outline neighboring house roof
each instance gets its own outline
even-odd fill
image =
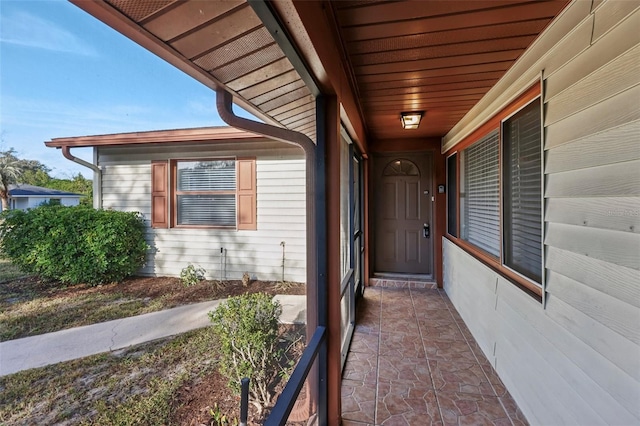
[[[54,189],[41,187],[32,185],[22,184],[18,184],[16,185],[9,185],[9,193],[10,197],[16,198],[21,197],[33,197],[37,196],[44,197],[81,197],[84,195]]]
[[[73,137],[55,138],[45,143],[46,146],[59,148],[66,147],[80,147],[126,145],[157,143],[213,143],[228,142],[236,140],[246,140],[265,141],[269,139],[264,136],[237,129],[229,126],[219,126],[217,127],[210,127],[152,131]]]

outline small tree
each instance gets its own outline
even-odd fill
[[[14,156],[15,151],[12,148],[0,153],[0,199],[3,211],[9,210],[9,186],[18,183],[21,176],[24,171],[23,166],[18,158]]]
[[[270,403],[272,396],[271,387],[278,375],[278,363],[281,356],[281,351],[277,350],[279,320],[282,310],[280,303],[267,294],[261,293],[230,297],[227,302],[220,305],[216,310],[209,313],[215,333],[219,338],[221,346],[221,356],[220,365],[221,373],[229,377],[229,384],[232,389],[239,393],[241,379],[247,377],[251,379],[251,386],[250,391],[252,402],[260,411]]]

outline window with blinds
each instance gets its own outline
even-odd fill
[[[503,144],[504,224],[504,264],[540,284],[542,275],[542,244],[541,240],[542,230],[542,174],[541,121],[540,100],[530,104],[513,116],[503,122]]]
[[[213,226],[232,227],[236,226],[236,160],[217,160],[215,161],[180,161],[176,163],[176,199],[177,225]]]
[[[447,199],[447,230],[448,234],[456,237],[458,236],[457,213],[457,196],[458,198],[457,189],[457,154],[454,154],[447,158],[447,168],[446,172],[447,176],[447,185],[446,189]]]
[[[460,164],[461,168],[460,209],[461,237],[479,248],[496,257],[500,257],[500,225],[499,150],[499,132],[495,130],[461,152]]]

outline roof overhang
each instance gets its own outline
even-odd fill
[[[233,95],[234,102],[267,123],[301,132],[315,141],[315,90],[313,80],[324,94],[337,96],[340,102],[341,119],[364,152],[370,141],[389,143],[399,139],[441,138],[456,125],[496,83],[567,4],[570,0],[476,0],[454,1],[432,0],[399,2],[351,0],[338,1],[252,0],[203,1],[191,0],[161,0],[146,2],[131,0],[70,0],[76,5],[212,89],[222,88]],[[425,111],[422,124],[415,130],[402,130],[399,114],[405,111]]]
[[[186,143],[212,143],[244,140],[267,141],[264,136],[226,126],[224,127],[212,127],[155,131],[123,133],[103,135],[57,138],[44,143],[48,147],[63,148],[107,146],[151,144]]]

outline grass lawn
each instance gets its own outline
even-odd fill
[[[180,337],[138,346],[119,355],[103,354],[41,368],[29,370],[0,378],[0,424],[56,424],[64,422],[68,424],[134,425],[140,424],[153,425],[167,424],[171,411],[171,401],[175,391],[190,379],[196,379],[216,368],[216,343],[210,327],[185,334]]]
[[[28,275],[21,271],[21,270],[8,260],[4,258],[0,257],[0,283],[10,280]]]
[[[197,425],[202,424],[218,426],[212,421],[214,414],[226,415],[229,420],[239,417],[239,397],[228,388],[228,378],[218,374],[218,343],[211,328],[207,327],[174,337],[136,346],[120,352],[98,355],[45,367],[24,371],[0,378],[0,425],[58,424],[73,425]],[[303,349],[303,326],[282,326],[280,342],[287,355],[281,359],[282,377],[287,377],[291,369],[291,360],[297,360]],[[251,404],[250,415],[257,423],[261,417]],[[276,396],[285,383],[284,379],[274,387]]]

